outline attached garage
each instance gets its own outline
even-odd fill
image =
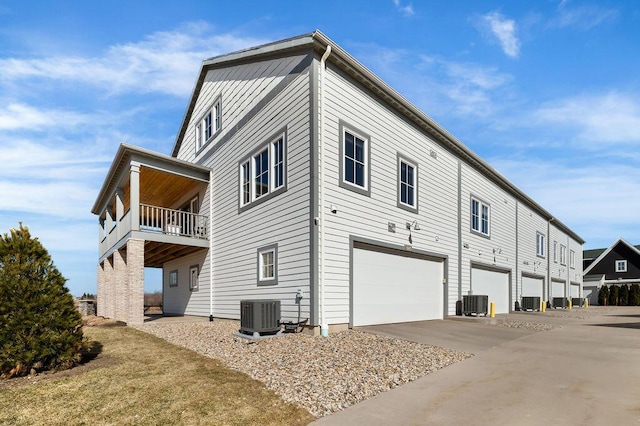
[[[595,285],[588,285],[590,286],[585,285],[584,287],[583,285],[583,295],[584,299],[588,300],[590,306],[591,305],[597,305],[598,303],[598,287]]]
[[[352,303],[351,310],[352,326],[358,326],[415,321],[442,319],[444,314],[444,259],[407,251],[393,249],[357,242],[353,245],[352,258]]]
[[[552,281],[551,296],[553,298],[560,297],[564,298],[565,296],[565,282],[563,281]]]
[[[544,277],[539,277],[528,276],[522,275],[522,288],[521,297],[540,297],[540,300],[544,300],[543,294],[544,282]]]
[[[489,303],[493,302],[495,305],[495,313],[509,313],[510,309],[510,293],[509,289],[510,279],[510,274],[508,271],[496,270],[477,266],[473,266],[471,272],[471,286],[473,295],[487,295]]]
[[[580,284],[578,283],[574,283],[572,282],[570,286],[570,290],[571,298],[579,298],[580,296]]]

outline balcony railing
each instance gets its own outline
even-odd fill
[[[206,216],[189,212],[141,204],[140,205],[140,230],[147,232],[156,232],[169,235],[182,236],[193,238],[208,239],[207,228],[208,221]]]

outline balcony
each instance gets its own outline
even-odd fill
[[[210,227],[208,213],[209,168],[204,167],[128,145],[123,144],[118,151],[92,211],[99,216],[99,254],[101,263],[117,250],[123,249],[130,239],[144,240],[144,266],[161,267],[162,263],[209,247],[208,234]]]

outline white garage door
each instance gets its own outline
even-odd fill
[[[597,286],[585,286],[587,285],[583,286],[583,297],[589,301],[589,305],[597,305],[598,303],[598,290]]]
[[[353,326],[380,324],[438,319],[443,319],[444,292],[443,277],[443,261],[405,256],[388,251],[383,252],[354,247],[353,254]]]
[[[554,281],[553,283],[552,281],[552,297],[565,297],[565,283],[563,282],[558,282]]]
[[[543,292],[544,278],[536,278],[524,276],[522,278],[522,297],[540,297],[540,300],[543,300]]]
[[[571,298],[579,298],[580,296],[580,288],[579,284],[573,284],[573,282],[570,286]]]
[[[508,313],[510,309],[509,296],[509,273],[488,270],[477,268],[472,268],[471,283],[471,287],[474,295],[488,295],[488,303],[495,303],[495,313]]]

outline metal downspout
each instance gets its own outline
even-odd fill
[[[320,85],[320,97],[319,138],[319,169],[320,203],[319,213],[320,235],[320,272],[319,283],[320,313],[321,335],[328,336],[328,326],[325,314],[324,286],[325,270],[325,225],[324,221],[325,215],[325,178],[324,159],[324,120],[325,110],[324,106],[325,88],[326,61],[331,52],[331,45],[327,45],[326,51],[321,58],[320,65],[320,74],[321,78]]]

